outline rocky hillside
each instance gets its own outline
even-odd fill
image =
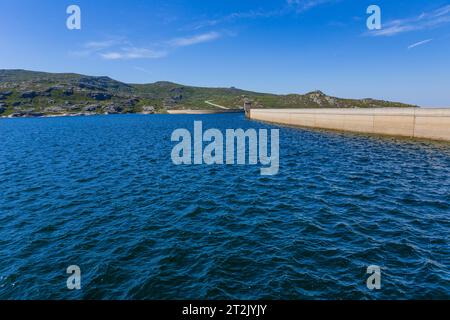
[[[312,92],[304,95],[293,94],[289,95],[278,95],[252,92],[234,88],[208,88],[185,86],[169,82],[158,82],[150,84],[126,84],[107,77],[97,77],[74,74],[59,74],[18,70],[0,70],[0,116],[10,116],[14,117],[68,114],[156,113],[163,113],[168,110],[183,109],[214,109],[213,105],[204,102],[208,101],[230,108],[241,108],[246,100],[251,101],[254,107],[263,108],[327,108],[410,107],[412,106],[399,103],[369,99],[357,100],[330,97],[319,91]]]

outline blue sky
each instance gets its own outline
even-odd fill
[[[106,75],[121,81],[143,83],[166,80],[188,85],[229,87],[233,86],[250,90],[278,93],[303,93],[318,89],[335,96],[354,98],[368,97],[412,103],[424,106],[450,107],[450,1],[432,0],[224,0],[160,0],[135,0],[119,1],[97,0],[70,1],[62,0],[1,0],[0,5],[0,68],[36,70],[54,72],[73,72],[91,75]],[[67,30],[66,25],[66,8],[73,3],[81,7],[82,30]],[[382,13],[382,30],[369,31],[366,25],[367,7],[372,4],[380,6]]]

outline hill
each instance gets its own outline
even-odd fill
[[[157,82],[149,84],[128,84],[106,77],[98,77],[69,73],[50,73],[21,70],[0,70],[0,116],[31,116],[69,114],[126,113],[163,113],[169,110],[192,109],[214,109],[218,105],[230,108],[241,108],[246,100],[252,101],[252,106],[260,108],[357,108],[380,107],[414,107],[401,103],[369,99],[356,100],[352,99],[343,99],[329,96],[319,91],[302,94],[279,95],[247,91],[235,88],[211,88],[187,86],[170,82]]]

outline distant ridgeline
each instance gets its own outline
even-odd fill
[[[254,108],[362,108],[385,107],[411,107],[413,106],[400,103],[368,99],[359,100],[330,97],[319,91],[312,92],[304,95],[293,94],[287,95],[279,95],[253,92],[234,88],[210,88],[186,86],[169,82],[157,82],[150,84],[126,84],[107,77],[95,77],[69,73],[65,74],[48,73],[19,70],[0,70],[0,116],[20,117],[27,116],[86,114],[150,113],[164,113],[171,110],[211,110],[218,109],[217,105],[232,109],[242,108],[250,103]]]

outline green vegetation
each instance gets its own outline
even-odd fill
[[[246,100],[251,101],[253,106],[259,108],[357,108],[380,107],[413,107],[399,103],[369,99],[358,100],[334,98],[317,91],[306,94],[277,95],[253,92],[234,88],[209,88],[185,86],[169,82],[158,82],[150,84],[127,84],[105,77],[97,77],[74,74],[58,74],[20,70],[0,70],[0,116],[29,116],[75,114],[134,113],[163,113],[169,110],[192,109],[213,109],[217,108],[204,102],[209,101],[232,109],[241,108]]]

